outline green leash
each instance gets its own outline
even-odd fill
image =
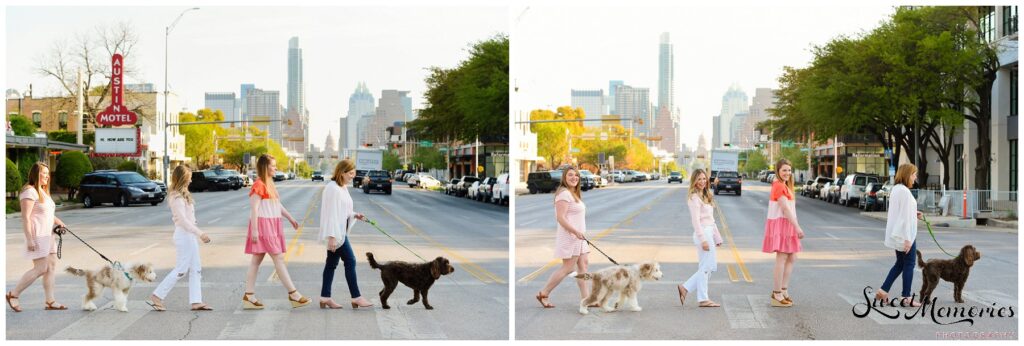
[[[394,238],[378,226],[376,222],[368,218],[364,217],[365,221],[370,224],[380,232],[396,243],[401,246],[408,251],[418,258],[425,262],[429,262],[427,260],[420,256],[416,253]]]
[[[931,237],[936,244],[940,249],[940,250],[946,254],[951,257],[956,257],[945,250],[938,242],[935,236],[930,223],[924,215],[922,213],[922,218],[925,223]]]

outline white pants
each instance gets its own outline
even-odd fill
[[[172,271],[171,270],[152,293],[163,300],[169,292],[180,278],[188,274],[189,299],[191,304],[202,303],[201,286],[201,268],[198,244],[198,237],[193,234],[183,230],[176,229],[174,233],[173,238],[176,248],[176,265]]]
[[[704,252],[701,241],[694,234],[693,240],[697,249],[699,261],[697,270],[684,284],[684,288],[689,292],[697,292],[698,301],[704,301],[709,300],[708,293],[708,283],[711,274],[717,270],[716,251],[716,247],[714,243],[714,230],[713,226],[704,226],[704,239],[709,243],[709,250]]]

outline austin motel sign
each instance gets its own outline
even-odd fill
[[[123,56],[120,54],[114,54],[112,58],[112,71],[110,88],[111,96],[111,104],[103,111],[97,114],[96,123],[101,126],[112,126],[133,125],[137,123],[138,117],[135,113],[130,111],[124,104]]]

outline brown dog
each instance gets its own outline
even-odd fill
[[[917,258],[918,266],[922,268],[923,282],[920,294],[923,303],[930,303],[931,294],[939,283],[939,279],[945,280],[954,284],[954,298],[957,303],[964,303],[962,296],[962,291],[968,278],[970,270],[974,263],[981,258],[981,253],[976,250],[974,246],[970,245],[966,245],[960,251],[959,255],[952,259],[932,259],[926,262],[923,260],[921,252],[917,250]]]
[[[84,270],[67,266],[66,271],[72,275],[86,277],[88,292],[83,297],[82,309],[90,311],[98,309],[93,301],[100,295],[105,287],[111,289],[114,300],[114,308],[123,312],[127,312],[127,298],[134,280],[149,282],[155,281],[156,276],[150,263],[133,265],[127,263],[124,267],[131,279],[120,270],[114,268],[109,264],[96,271]]]
[[[434,308],[428,303],[428,292],[433,283],[442,276],[453,273],[454,269],[449,260],[440,256],[427,263],[411,263],[399,261],[394,261],[378,264],[375,260],[372,253],[366,253],[371,268],[381,270],[381,278],[385,287],[379,293],[383,309],[391,308],[386,301],[400,282],[414,290],[414,297],[406,303],[412,305],[419,301],[421,294],[424,307],[429,310]]]

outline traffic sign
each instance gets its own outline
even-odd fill
[[[571,152],[573,153],[577,153],[581,152],[580,148],[571,148]]]
[[[434,142],[426,140],[422,140],[419,142],[419,146],[422,147],[432,147]]]

